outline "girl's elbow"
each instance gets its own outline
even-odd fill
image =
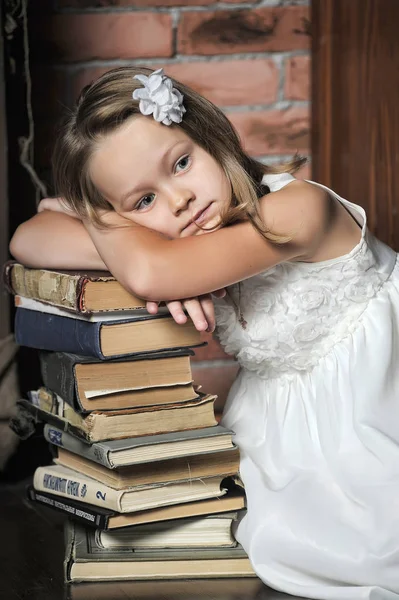
[[[9,251],[13,258],[18,261],[22,263],[26,262],[28,259],[28,250],[25,237],[22,232],[23,224],[16,229],[16,230],[10,241],[9,246]]]
[[[148,301],[157,301],[161,299],[158,293],[154,278],[148,269],[142,269],[141,272],[128,275],[122,283],[129,293],[142,299]]]
[[[158,254],[148,251],[140,260],[138,265],[137,262],[127,267],[125,280],[126,284],[125,286],[130,293],[147,301],[157,301],[166,299],[166,295],[171,291],[165,288],[169,286],[165,280],[165,274],[167,271],[163,262]]]

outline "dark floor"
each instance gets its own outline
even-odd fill
[[[187,581],[131,582],[64,585],[62,569],[64,549],[63,540],[63,526],[64,516],[41,507],[34,507],[24,499],[25,483],[0,485],[0,532],[1,536],[0,553],[0,600],[7,600],[176,600],[294,600],[294,597],[277,593],[263,585],[256,579],[240,579]]]

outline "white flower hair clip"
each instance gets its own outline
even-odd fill
[[[143,84],[144,88],[135,89],[132,95],[133,99],[139,100],[139,110],[144,115],[149,115],[153,114],[155,120],[169,126],[173,123],[180,123],[186,110],[183,105],[183,95],[174,87],[171,79],[164,74],[163,69],[155,70],[150,76],[140,75],[136,75],[132,78],[139,80]]]

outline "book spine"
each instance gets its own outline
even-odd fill
[[[73,453],[93,461],[106,467],[112,470],[113,466],[108,459],[108,452],[101,444],[97,443],[89,445],[61,430],[48,424],[46,424],[44,428],[44,437],[48,442],[57,446],[68,450]]]
[[[65,552],[63,566],[64,582],[69,584],[72,580],[71,575],[71,570],[73,565],[74,559],[75,532],[74,527],[72,520],[67,520],[64,526],[64,540]]]
[[[14,263],[10,268],[7,275],[8,284],[11,289],[13,294],[18,294],[22,296],[39,300],[60,307],[66,308],[75,312],[78,311],[77,287],[81,276],[40,269],[29,269],[18,263]]]
[[[77,472],[70,476],[63,471],[59,471],[56,467],[50,466],[44,467],[38,467],[35,472],[33,480],[33,486],[37,492],[47,492],[62,497],[109,509],[117,512],[121,512],[121,499],[124,493],[102,484],[92,479],[82,476]]]
[[[3,269],[2,278],[4,286],[8,293],[15,295],[15,291],[12,286],[11,277],[11,273],[14,267],[17,263],[13,260],[8,260],[4,265]]]
[[[44,384],[48,389],[57,394],[77,412],[83,412],[75,392],[74,363],[70,355],[58,352],[47,352],[43,351],[39,353],[42,379]]]
[[[90,322],[24,309],[17,307],[15,321],[15,337],[17,344],[41,350],[60,352],[66,352],[104,359],[100,346],[100,332],[101,322]]]
[[[77,312],[84,314],[90,314],[91,311],[88,311],[85,304],[85,295],[86,287],[89,281],[86,277],[81,277],[78,281],[76,285],[75,292],[76,304]]]
[[[52,508],[69,516],[87,525],[104,530],[108,527],[108,516],[98,513],[91,507],[85,506],[81,508],[71,503],[68,499],[60,500],[53,498],[49,495],[38,492],[32,487],[28,487],[27,495],[29,500],[38,504]]]
[[[84,430],[77,425],[73,425],[65,418],[43,409],[29,401],[22,399],[19,402],[22,408],[32,415],[35,419],[51,425],[73,436],[83,440],[88,443],[90,443],[90,433]],[[29,392],[28,395],[31,399],[34,394],[34,392]]]

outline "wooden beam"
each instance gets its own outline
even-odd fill
[[[395,0],[312,0],[312,103],[312,146],[313,178],[332,188],[342,196],[366,209],[370,229],[382,240],[398,250],[399,245],[399,126],[398,92],[399,86],[399,38],[397,30],[399,19],[399,2]]]
[[[0,268],[8,258],[9,228],[8,194],[7,173],[7,142],[6,119],[5,92],[4,48],[2,14],[2,11],[0,11]],[[4,338],[10,331],[10,299],[8,295],[4,290],[3,286],[0,286],[0,339]]]

